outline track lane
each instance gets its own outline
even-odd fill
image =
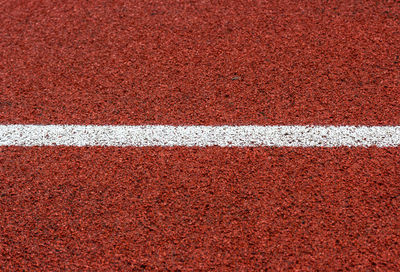
[[[389,1],[335,1],[328,3],[324,1],[305,2],[301,1],[135,1],[131,3],[124,1],[98,1],[89,3],[78,1],[49,2],[25,1],[4,2],[0,9],[0,124],[101,124],[140,125],[144,124],[183,125],[252,125],[400,125],[400,68],[399,59],[400,45],[399,24],[400,5]]]
[[[400,175],[400,150],[396,148],[242,148],[103,148],[49,147],[34,148],[0,147],[0,187],[2,194],[0,200],[0,232],[1,242],[0,267],[13,270],[53,269],[82,270],[88,268],[98,270],[128,270],[132,269],[157,270],[211,270],[258,270],[262,269],[279,270],[396,270],[400,265],[399,261]]]

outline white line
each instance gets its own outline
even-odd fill
[[[106,126],[84,125],[0,125],[0,146],[122,146],[133,146],[137,147],[154,146],[196,146],[203,147],[207,146],[238,147],[273,146],[280,147],[325,147],[348,146],[364,146],[393,147],[400,146],[400,126],[173,126],[155,125],[133,126]]]

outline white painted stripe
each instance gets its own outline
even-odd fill
[[[196,146],[203,147],[207,146],[238,147],[271,146],[282,147],[325,147],[348,146],[366,146],[391,147],[400,146],[400,126],[178,126],[156,125],[132,126],[106,126],[84,125],[0,125],[0,146],[52,146],[56,145],[67,146],[133,146],[137,147],[154,146]]]

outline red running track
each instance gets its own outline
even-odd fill
[[[268,1],[132,1],[61,2],[16,0],[0,3],[0,124],[187,124],[222,125],[254,124],[400,125],[400,19],[400,4],[390,1]],[[348,270],[400,271],[400,148],[98,148],[48,147],[36,148],[0,147],[0,270],[9,271],[21,270],[188,271],[195,270],[257,271],[265,269],[275,271],[329,271]]]
[[[28,148],[2,148],[0,187],[2,194],[0,200],[1,249],[0,266],[5,270],[73,270],[134,271],[142,269],[146,271],[211,271],[294,271],[396,271],[400,266],[400,170],[400,148],[316,148],[312,149],[276,148],[64,148],[57,147]]]
[[[299,1],[141,1],[61,1],[56,4],[51,1],[4,0],[0,8],[0,123],[79,124],[277,124],[400,125],[400,4],[393,1]]]

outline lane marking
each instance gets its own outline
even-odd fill
[[[203,147],[210,146],[233,147],[253,147],[260,146],[283,147],[313,147],[364,146],[393,147],[400,146],[400,126],[226,126],[179,126],[157,125],[129,126],[122,126],[70,125],[0,125],[0,146],[128,146],[140,147],[153,146],[166,147],[170,146]]]

